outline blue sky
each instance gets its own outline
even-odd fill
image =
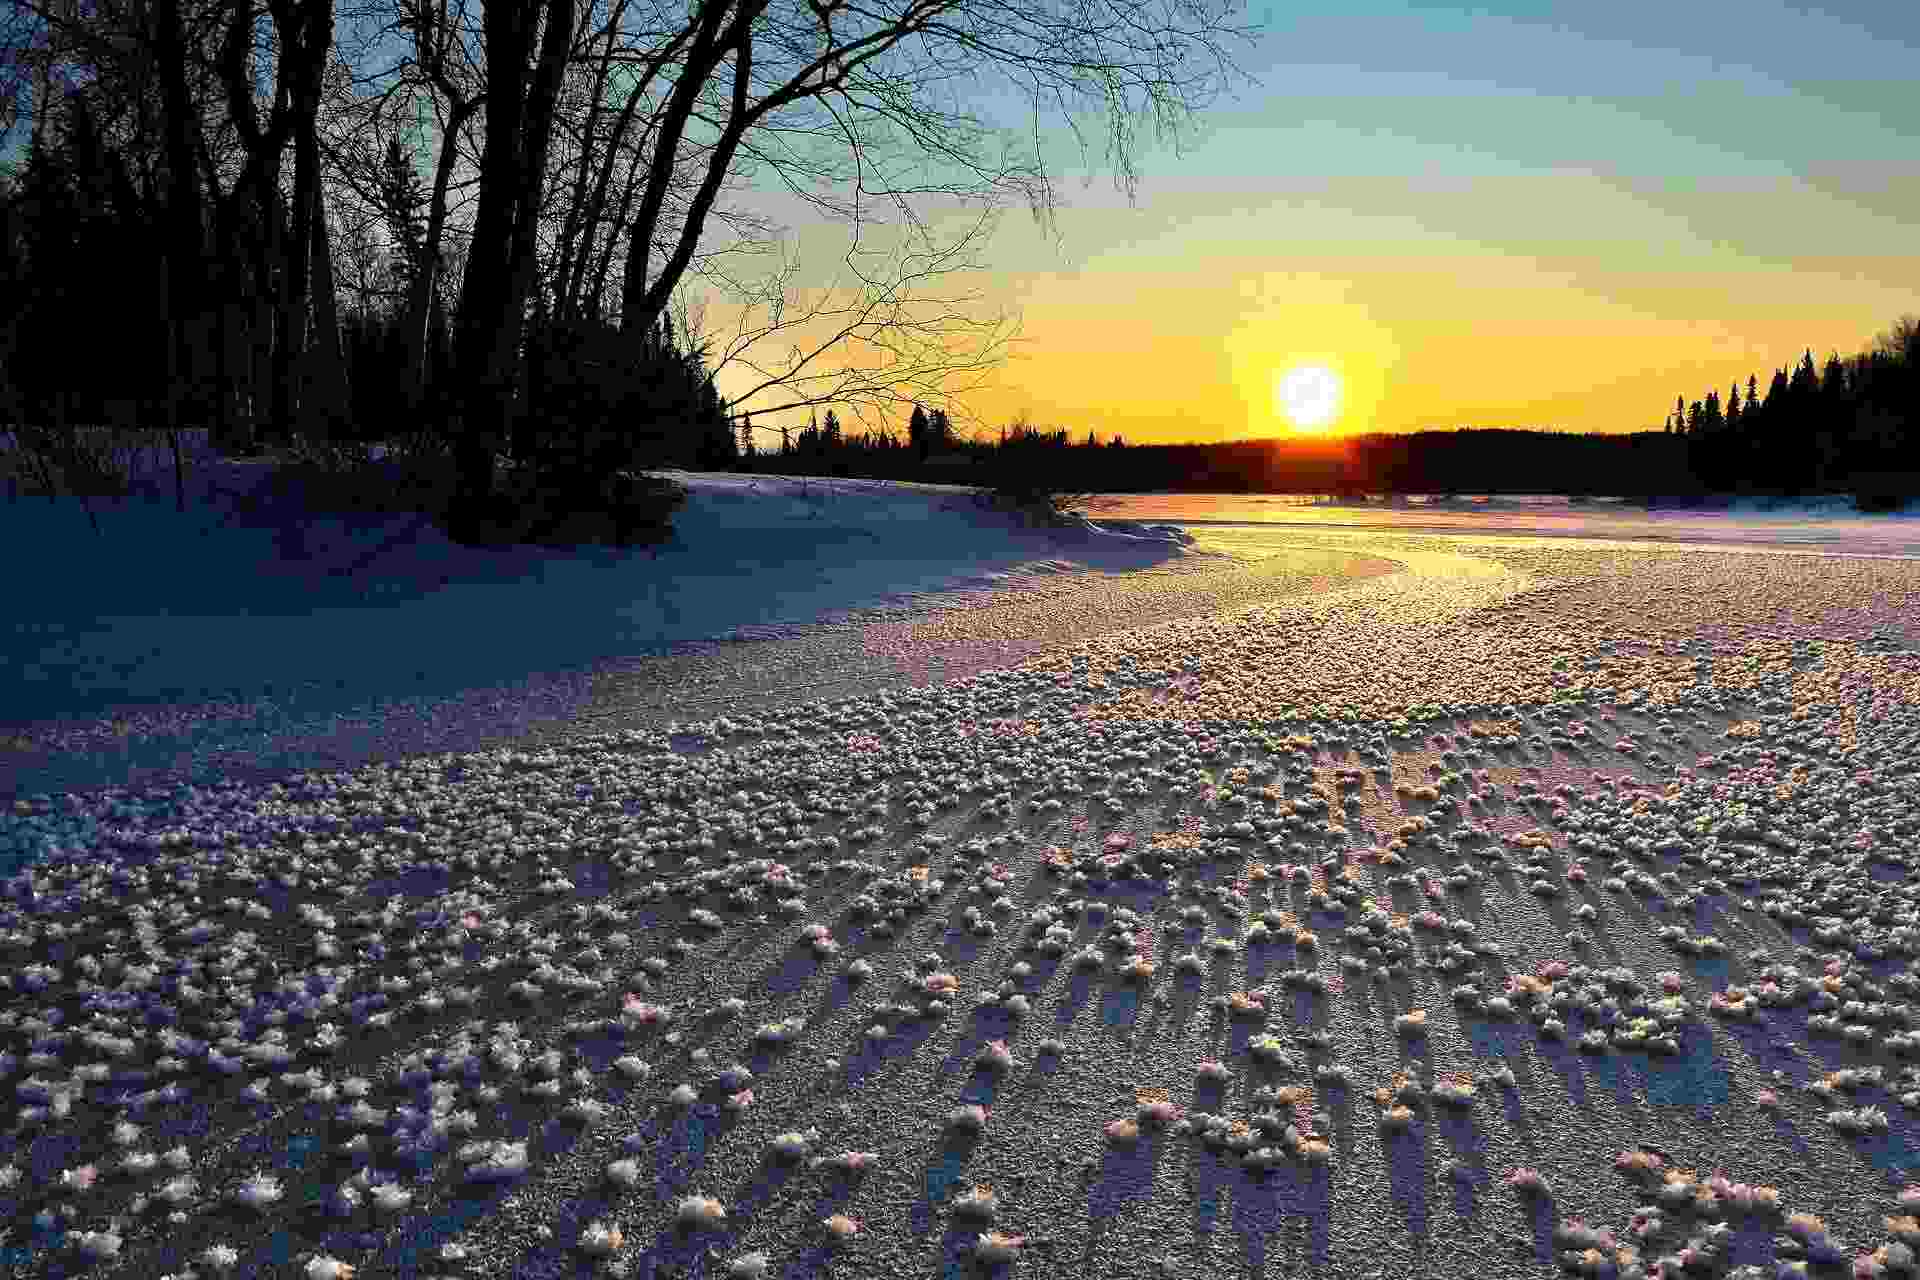
[[[1278,4],[1258,0],[1227,21],[1266,26],[1255,43],[1222,42],[1248,77],[1201,109],[1177,149],[1136,116],[1136,202],[1117,192],[1098,110],[1083,111],[1084,152],[1053,107],[1040,131],[1059,206],[1058,238],[1042,237],[1017,199],[976,257],[986,267],[964,285],[1022,323],[1018,355],[968,405],[983,421],[1014,417],[1146,438],[1265,436],[1290,429],[1272,386],[1305,362],[1333,369],[1346,393],[1334,431],[1501,424],[1612,431],[1657,425],[1676,393],[1693,396],[1795,359],[1803,347],[1852,352],[1920,299],[1920,4],[1789,5],[1773,0],[1455,5],[1382,0]],[[794,287],[844,286],[845,231],[770,183],[733,200],[787,227],[803,270]],[[965,105],[1031,146],[1029,106],[1010,83],[979,80]],[[724,338],[738,314],[713,295],[707,321]],[[740,368],[721,373],[722,393],[737,397],[753,379]]]

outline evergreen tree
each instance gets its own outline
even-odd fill
[[[908,446],[920,457],[924,459],[928,452],[929,419],[924,409],[916,402],[908,427]]]
[[[933,452],[947,452],[957,443],[945,409],[935,409],[929,417],[928,424],[928,451]]]
[[[1761,406],[1757,428],[1751,435],[1758,465],[1753,468],[1754,479],[1764,487],[1780,491],[1791,491],[1805,471],[1807,459],[1789,401],[1791,397],[1789,376],[1784,368],[1776,368]]]
[[[1687,408],[1686,425],[1688,435],[1698,435],[1702,433],[1704,422],[1704,407],[1701,401],[1695,401]]]
[[[1784,411],[1790,390],[1789,378],[1785,369],[1780,368],[1775,370],[1762,405],[1764,416],[1771,417],[1776,410]]]
[[[842,427],[836,413],[830,407],[828,411],[822,427],[822,447],[830,451],[837,451],[842,443]]]
[[[1701,417],[1703,428],[1711,434],[1717,434],[1725,424],[1717,391],[1710,390],[1705,401]]]
[[[1729,433],[1737,433],[1740,427],[1740,421],[1742,412],[1739,384],[1737,380],[1731,386],[1725,416],[1725,423]]]
[[[1824,367],[1820,382],[1820,398],[1825,409],[1836,416],[1844,408],[1850,397],[1845,366],[1835,351],[1830,353],[1829,358]]]
[[[425,247],[430,199],[423,182],[414,167],[412,155],[403,149],[397,139],[390,139],[379,179],[379,211],[395,246],[389,258],[389,271],[397,300],[403,303],[416,279],[426,270]]]
[[[1684,396],[1677,397],[1673,418],[1677,430],[1685,429],[1688,420],[1687,413],[1687,408]]]
[[[743,458],[750,461],[757,458],[758,453],[754,438],[751,412],[744,414],[739,427],[739,452]]]

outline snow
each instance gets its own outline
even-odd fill
[[[1718,550],[1791,548],[1839,555],[1906,558],[1920,556],[1920,506],[1895,514],[1860,513],[1847,496],[1820,496],[1786,503],[1744,497],[1715,510],[1660,506],[1649,509],[1634,501],[1600,498],[1578,504],[1556,496],[1461,496],[1450,502],[1435,496],[1411,496],[1362,504],[1333,499],[1283,495],[1134,494],[1105,497],[1097,515],[1160,519],[1201,530],[1216,526],[1291,526],[1398,533],[1473,534],[1477,537],[1572,537],[1621,545],[1685,543]]]
[[[420,515],[325,519],[288,504],[243,510],[237,495],[258,495],[271,464],[212,456],[201,433],[189,441],[188,508],[175,512],[171,454],[152,450],[136,460],[137,496],[90,502],[101,533],[97,537],[80,502],[23,496],[0,505],[0,543],[43,549],[10,565],[10,616],[0,626],[0,693],[17,773],[26,754],[98,753],[103,777],[132,764],[171,764],[211,733],[242,742],[250,732],[284,737],[290,720],[324,736],[365,731],[394,702],[431,716],[447,698],[465,697],[464,714],[482,714],[510,688],[519,707],[534,686],[551,714],[562,715],[595,665],[725,642],[792,635],[808,628],[963,606],[1048,580],[1126,571],[1193,554],[1190,535],[1165,524],[1040,530],[980,504],[965,486],[668,471],[691,491],[670,543],[657,548],[479,551],[455,546]],[[0,793],[6,790],[7,754],[0,753]]]
[[[262,498],[272,462],[221,459],[189,432],[186,513],[174,511],[172,456],[162,445],[134,457],[137,496],[91,503],[99,536],[79,501],[19,497],[0,505],[0,541],[41,552],[13,559],[7,589],[11,615],[0,622],[0,796],[190,773],[260,774],[501,742],[537,723],[576,719],[600,673],[634,671],[636,660],[964,608],[1141,570],[1260,558],[1283,529],[1368,533],[1471,533],[1481,540],[1535,536],[1859,555],[1920,555],[1920,518],[1855,515],[1833,499],[1788,512],[1644,510],[1616,502],[1529,498],[1353,504],[1276,496],[1132,495],[1101,500],[1095,521],[1044,530],[982,505],[967,486],[669,471],[691,491],[670,543],[657,548],[479,551],[454,546],[420,515],[319,518],[295,501]]]

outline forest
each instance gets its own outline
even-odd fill
[[[942,90],[946,81],[1010,80],[1067,110],[1089,102],[1108,113],[1117,182],[1133,197],[1135,117],[1151,113],[1168,136],[1235,73],[1225,41],[1256,38],[1213,4],[1184,0],[1113,29],[1073,0],[1009,8],[961,0],[853,7],[840,0],[509,0],[475,9],[433,0],[51,0],[8,0],[0,17],[0,355],[0,421],[42,474],[88,472],[86,435],[101,428],[173,432],[206,431],[224,453],[296,452],[313,465],[352,469],[368,440],[397,440],[444,472],[434,516],[451,538],[474,546],[513,541],[563,507],[673,503],[670,487],[633,482],[639,469],[734,464],[737,427],[714,378],[731,361],[758,380],[739,396],[763,415],[832,405],[877,419],[931,393],[962,415],[957,381],[998,361],[1003,319],[973,315],[939,282],[980,267],[970,259],[1008,196],[1051,226],[1053,191],[1044,158],[1009,153],[1005,138]],[[781,227],[754,207],[760,190],[789,192],[847,231],[853,295],[796,305]],[[742,317],[732,337],[702,331],[693,285]],[[950,237],[916,206],[937,199],[967,217]],[[781,343],[793,352],[783,364],[748,358]],[[1219,69],[1195,76],[1195,54]]]
[[[943,414],[916,409],[903,436],[884,432],[845,434],[834,413],[761,452],[744,432],[741,466],[790,473],[984,481],[998,488],[1060,494],[1163,491],[1351,496],[1401,494],[1567,494],[1710,503],[1744,495],[1789,499],[1813,495],[1850,494],[1862,508],[1886,508],[1920,496],[1920,318],[1906,315],[1850,359],[1831,354],[1818,374],[1809,349],[1792,369],[1775,369],[1764,394],[1755,375],[1731,388],[1724,406],[1716,389],[1689,404],[1683,396],[1659,428],[1611,433],[1488,428],[1290,437],[1205,444],[1128,444],[1120,438],[1016,422],[993,437],[958,438]]]
[[[332,0],[8,0],[0,49],[0,292],[0,424],[43,475],[112,486],[80,441],[93,429],[205,430],[225,453],[278,452],[350,477],[373,442],[399,443],[439,480],[422,488],[448,535],[473,545],[515,541],[569,508],[641,508],[645,528],[670,518],[674,491],[647,474],[672,467],[931,479],[988,486],[1018,499],[1144,489],[1333,493],[1542,492],[1633,496],[1850,492],[1881,506],[1912,494],[1920,467],[1920,321],[1905,316],[1858,354],[1799,363],[1676,403],[1661,427],[1612,433],[1457,428],[1195,444],[1131,444],[1082,424],[978,423],[950,384],[998,363],[1002,319],[968,316],[930,284],[971,270],[1000,195],[1020,194],[1045,226],[1053,204],[1042,162],[986,167],[972,117],[935,107],[925,89],[931,74],[1016,72],[1107,103],[1120,147],[1129,109],[1189,110],[1200,90],[1175,64],[1233,27],[1089,31],[1081,13],[1031,7],[1016,24],[956,1],[935,33],[915,6],[891,17],[834,4],[715,0],[645,13],[631,0],[519,0],[475,16],[431,0],[372,0],[336,12]],[[780,243],[744,191],[751,175],[812,184],[807,197],[845,222],[861,288],[846,305],[790,306],[787,268],[754,282],[742,268]],[[937,243],[923,223],[884,261],[867,255],[871,210],[821,193],[837,179],[901,202],[924,190],[936,157],[965,172],[939,190],[978,202],[982,216],[955,243]],[[750,317],[731,339],[706,330],[686,302],[694,282],[722,291]],[[865,117],[833,147],[798,159],[773,145],[847,111]],[[717,373],[731,363],[759,379],[732,403],[717,393]],[[764,369],[747,351],[771,338],[793,339],[791,359]],[[806,411],[799,430],[764,423]]]

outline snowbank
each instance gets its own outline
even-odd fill
[[[350,712],[377,700],[441,696],[708,642],[788,635],[815,625],[967,605],[986,595],[1066,574],[1124,571],[1192,554],[1189,535],[1166,526],[1027,528],[1014,516],[984,508],[967,488],[926,484],[672,472],[691,491],[670,543],[656,548],[478,551],[453,545],[421,515],[322,517],[292,506],[251,505],[273,463],[215,459],[194,439],[185,515],[174,511],[171,454],[151,450],[139,460],[140,496],[91,502],[98,536],[78,500],[23,497],[0,504],[0,542],[36,550],[12,563],[8,613],[0,628],[0,717],[17,727],[122,714],[128,709],[270,702],[308,717]]]

